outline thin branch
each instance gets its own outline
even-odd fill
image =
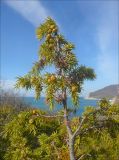
[[[64,115],[45,115],[37,114],[37,116],[47,118],[55,118],[60,117],[64,117]]]
[[[56,147],[54,142],[52,142],[51,145],[53,146],[57,153],[54,153],[58,156],[58,160],[60,158],[60,154],[57,148],[58,147]]]
[[[105,126],[102,125],[100,126],[92,126],[83,130],[84,131],[80,132],[80,135],[82,135],[90,130],[98,128],[99,130],[99,128],[103,128]]]
[[[85,154],[81,155],[81,157],[77,160],[81,160],[83,157],[88,156],[92,156],[89,154]]]
[[[73,137],[76,137],[80,131],[81,128],[83,124],[87,117],[87,116],[83,118],[79,126],[75,132],[74,131]]]
[[[99,110],[100,112],[100,108],[97,108],[97,110],[96,108],[94,112],[91,112],[84,117],[83,117],[81,122],[79,126],[75,132],[74,131],[73,137],[75,137],[80,134],[81,128],[86,119],[90,114],[94,114],[98,112]]]

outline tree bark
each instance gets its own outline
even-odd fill
[[[74,140],[75,142],[74,137],[70,137],[69,140],[69,148],[70,156],[70,160],[75,160],[74,145]]]
[[[69,138],[69,148],[70,160],[75,160],[74,146],[75,138],[73,134],[71,129],[70,125],[69,121],[70,122],[68,119],[68,116],[65,115],[64,117],[65,119],[65,123],[67,130],[67,131]]]
[[[62,94],[63,96],[63,100],[64,114],[65,126],[66,124],[67,131],[69,138],[69,148],[70,160],[75,160],[74,145],[75,137],[72,132],[70,125],[70,120],[68,119],[67,106],[67,101],[66,90],[64,90]]]

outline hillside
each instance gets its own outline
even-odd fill
[[[96,98],[100,99],[105,97],[106,98],[112,99],[112,98],[116,97],[119,93],[119,85],[116,84],[114,85],[107,86],[99,90],[97,90],[93,92],[89,93],[89,98]]]

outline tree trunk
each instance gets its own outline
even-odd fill
[[[70,156],[70,160],[75,160],[74,147],[74,139],[75,138],[71,137],[69,139],[69,148]]]
[[[67,131],[69,138],[69,148],[70,160],[75,160],[74,147],[75,135],[74,137],[70,126],[70,121],[68,117],[67,110],[67,103],[66,90],[64,91],[63,92],[62,97],[63,95],[63,100],[64,114],[65,126],[66,124]]]
[[[69,148],[70,160],[75,160],[74,149],[74,143],[75,139],[74,141],[75,137],[73,135],[70,124],[70,122],[67,111],[67,96],[66,89],[65,87],[62,91],[62,98],[63,98],[62,102],[64,110],[64,116],[65,124],[67,129],[67,133],[69,137]],[[62,69],[61,74],[63,76],[64,76],[64,72]]]

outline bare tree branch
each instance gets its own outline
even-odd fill
[[[100,125],[96,126],[92,126],[83,130],[83,131],[78,134],[81,135],[82,135],[86,133],[91,130],[96,129],[103,128],[105,126],[102,125],[98,126]]]
[[[40,117],[49,118],[53,118],[62,117],[63,119],[64,115],[44,115],[38,114],[35,116]]]
[[[74,131],[73,137],[75,137],[80,134],[81,128],[86,119],[90,114],[94,114],[98,112],[99,110],[100,112],[100,108],[98,108],[93,112],[91,112],[84,117],[83,117],[79,126],[75,132]]]
[[[92,156],[89,154],[85,154],[81,155],[81,157],[77,160],[81,160],[83,157],[88,156]]]
[[[81,128],[83,124],[87,117],[84,117],[81,122],[79,126],[75,132],[74,131],[73,137],[76,137],[80,131]]]

